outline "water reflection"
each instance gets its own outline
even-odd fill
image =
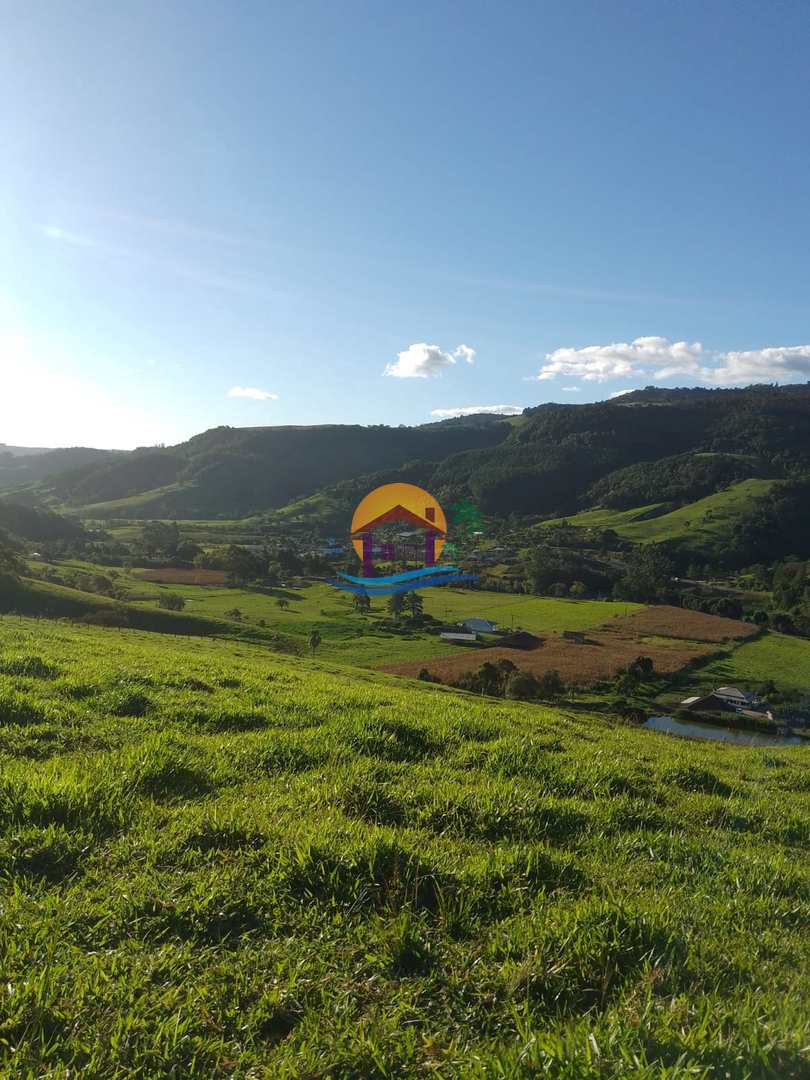
[[[767,734],[753,731],[744,731],[667,716],[653,716],[647,720],[643,726],[648,729],[687,737],[720,741],[743,745],[766,746],[782,746],[803,744],[805,740],[798,736],[784,736]]]

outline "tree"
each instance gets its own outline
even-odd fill
[[[545,699],[552,700],[560,697],[565,691],[565,685],[558,670],[554,669],[548,669],[538,678],[538,696]]]
[[[315,651],[320,645],[322,641],[321,634],[317,629],[313,629],[310,633],[308,640],[309,650],[314,653]]]
[[[530,701],[536,699],[539,695],[538,681],[532,674],[516,670],[507,680],[505,688],[505,696],[513,700]]]
[[[423,614],[424,602],[422,597],[417,591],[410,591],[404,596],[405,604],[412,618],[416,618]]]
[[[353,606],[355,611],[360,614],[367,614],[371,609],[371,604],[370,597],[364,593],[358,593],[353,596]]]
[[[405,607],[405,601],[402,594],[395,593],[389,597],[387,604],[387,610],[395,619],[399,619]]]
[[[194,559],[200,554],[202,550],[197,544],[190,540],[182,540],[176,548],[175,556],[179,561],[190,564],[193,564]]]
[[[262,573],[263,565],[261,559],[245,547],[233,544],[228,547],[225,556],[225,569],[228,575],[228,584],[233,585],[244,584],[259,577]]]
[[[161,556],[167,558],[173,558],[177,551],[180,540],[179,528],[177,523],[168,524],[160,521],[151,521],[144,523],[141,532],[141,545],[145,554],[149,557]]]
[[[641,681],[646,681],[654,676],[654,661],[648,656],[638,656],[627,669],[634,671],[638,676]]]
[[[160,595],[158,602],[160,608],[175,611],[180,611],[184,609],[186,605],[184,598],[180,594],[169,592],[165,592]]]
[[[501,686],[501,675],[494,663],[486,662],[480,666],[478,673],[478,680],[481,692],[490,695],[496,695],[500,692]]]
[[[570,596],[578,598],[582,598],[586,596],[588,591],[587,586],[581,581],[578,580],[573,582],[570,588]]]
[[[616,584],[615,591],[618,598],[647,603],[663,602],[670,596],[673,565],[665,551],[655,543],[636,547],[629,558],[623,576]]]
[[[17,549],[5,531],[0,530],[0,578],[16,579],[24,572],[25,567],[18,554]]]

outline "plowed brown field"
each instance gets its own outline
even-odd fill
[[[558,634],[550,634],[535,649],[523,650],[496,646],[484,649],[460,650],[452,655],[383,666],[382,671],[415,677],[425,667],[444,682],[452,682],[465,673],[476,670],[484,663],[508,658],[520,669],[538,675],[549,669],[557,669],[567,683],[587,685],[612,676],[640,655],[650,656],[658,672],[674,673],[693,660],[716,652],[718,643],[750,637],[757,633],[757,628],[751,624],[678,608],[664,606],[644,609],[630,616],[611,619],[609,623],[586,632],[586,643],[580,644],[565,640]]]

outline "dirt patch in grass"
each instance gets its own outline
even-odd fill
[[[662,605],[645,608],[631,615],[617,618],[599,630],[614,629],[621,634],[629,630],[639,636],[657,636],[692,640],[702,642],[720,642],[750,638],[758,633],[758,627],[753,624],[678,607]]]
[[[758,631],[756,627],[746,623],[673,607],[663,606],[643,610],[629,616],[612,619],[601,627],[588,630],[584,644],[566,640],[559,634],[550,634],[534,648],[518,651],[498,646],[461,652],[456,655],[388,665],[380,669],[390,673],[415,677],[425,667],[443,682],[450,683],[466,673],[478,670],[481,664],[508,658],[522,670],[538,675],[550,669],[557,669],[567,683],[585,685],[613,676],[640,655],[650,656],[657,671],[666,674],[674,673],[696,659],[716,653],[718,643],[750,637]]]
[[[136,576],[146,581],[162,584],[195,585],[225,585],[227,577],[226,571],[202,569],[177,569],[167,568],[154,570],[139,570],[134,572]]]

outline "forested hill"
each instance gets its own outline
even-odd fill
[[[0,490],[6,490],[38,482],[72,468],[95,465],[124,456],[123,452],[102,450],[84,447],[45,450],[32,448],[12,447],[0,443]]]
[[[443,499],[471,498],[485,514],[566,515],[594,505],[621,509],[668,501],[681,505],[748,478],[793,479],[810,475],[810,385],[728,390],[647,388],[604,402],[580,405],[547,404],[527,409],[520,418],[468,417],[415,427],[325,425],[308,427],[214,428],[178,445],[113,454],[101,451],[52,451],[52,455],[73,455],[75,467],[61,471],[11,497],[84,511],[88,516],[185,517],[241,516],[286,505],[317,494],[341,508],[374,479],[417,479]],[[35,462],[41,470],[56,471],[50,454],[13,460]]]
[[[589,505],[638,505],[650,500],[651,491],[657,500],[693,498],[717,490],[735,480],[751,477],[788,478],[810,473],[810,385],[783,387],[756,387],[743,390],[663,390],[656,388],[634,392],[610,401],[584,405],[543,405],[525,412],[521,422],[501,445],[460,454],[443,462],[431,478],[435,490],[473,498],[484,512],[498,515],[568,513]]]
[[[397,469],[414,460],[437,462],[466,449],[489,449],[507,437],[512,427],[505,421],[484,423],[439,424],[416,427],[328,425],[306,427],[214,428],[174,447],[143,449],[63,472],[39,486],[38,497],[78,508],[118,502],[110,510],[119,516],[178,517],[240,516],[281,505],[328,485],[379,470]]]

